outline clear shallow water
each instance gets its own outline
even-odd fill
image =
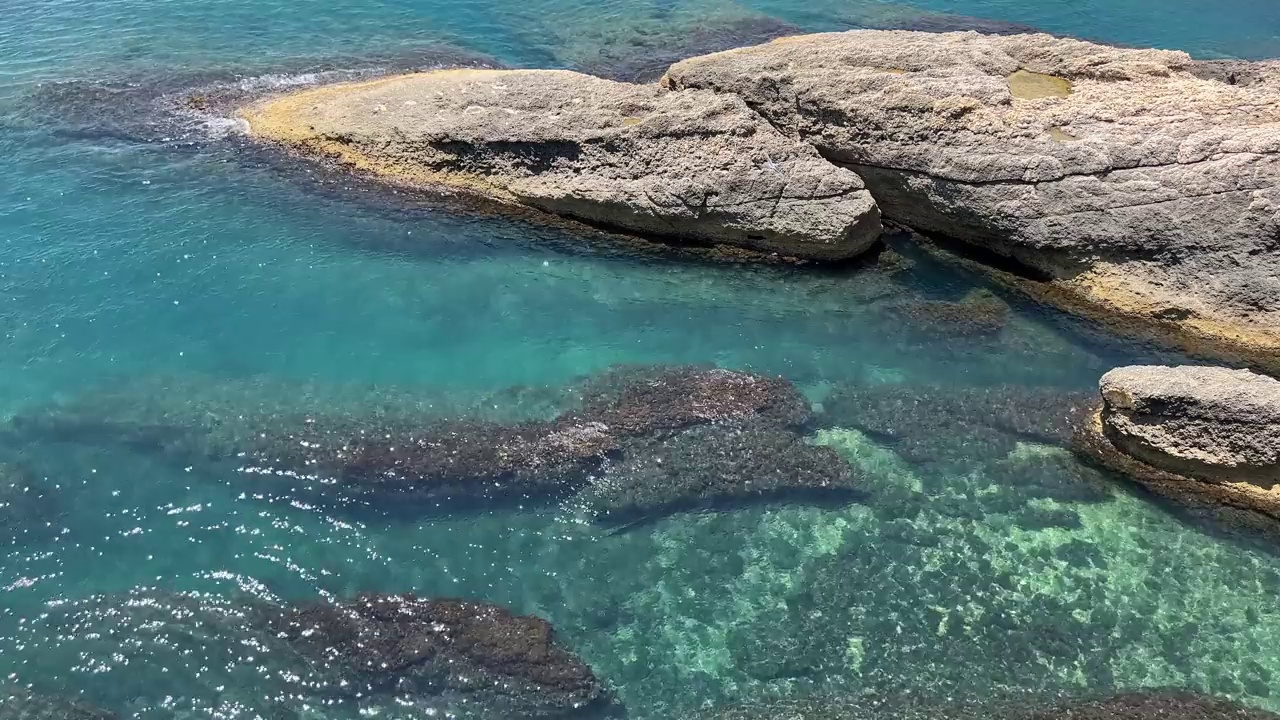
[[[925,463],[849,428],[865,418],[837,402],[839,388],[897,385],[925,396],[1005,383],[1063,392],[1091,390],[1099,374],[1116,364],[1162,357],[1149,349],[1106,340],[1049,314],[1017,306],[996,338],[907,319],[894,309],[923,300],[959,300],[981,281],[919,256],[908,272],[756,270],[640,259],[611,251],[569,252],[576,239],[516,222],[409,209],[393,200],[300,182],[299,169],[275,167],[218,142],[179,147],[134,141],[164,137],[143,106],[107,101],[89,91],[115,81],[182,87],[176,76],[410,64],[446,44],[514,65],[589,65],[605,58],[666,52],[683,32],[765,14],[808,30],[881,24],[942,10],[1110,41],[1183,48],[1203,56],[1280,54],[1280,9],[1256,0],[1170,6],[1152,2],[922,3],[916,8],[875,3],[523,2],[310,4],[164,2],[8,3],[0,33],[0,357],[0,414],[36,418],[77,401],[115,418],[145,406],[183,422],[240,407],[367,414],[374,405],[483,409],[489,413],[543,414],[568,382],[618,363],[705,363],[786,376],[822,406],[820,441],[837,447],[866,474],[869,498],[844,507],[772,506],[666,517],[619,533],[562,504],[428,517],[317,506],[231,467],[126,445],[107,432],[75,438],[4,432],[0,460],[27,469],[26,491],[9,496],[0,547],[0,677],[142,717],[280,717],[278,680],[293,661],[254,651],[255,636],[235,620],[193,631],[182,610],[209,612],[249,600],[294,603],[374,591],[480,598],[546,617],[639,719],[795,692],[974,694],[1012,690],[1105,689],[1171,685],[1221,693],[1278,710],[1280,562],[1267,546],[1224,539],[1112,484],[1099,491],[1059,449],[988,441],[972,413],[937,431],[937,458]],[[87,79],[87,90],[49,101],[40,83]],[[127,597],[154,599],[162,618],[117,612]],[[322,714],[353,718],[358,702],[344,702]]]

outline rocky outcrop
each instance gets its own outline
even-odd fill
[[[494,604],[456,600],[419,599],[411,595],[369,595],[344,603],[320,603],[287,610],[272,620],[271,627],[275,634],[298,653],[331,670],[345,683],[376,695],[398,694],[449,699],[454,705],[449,714],[462,712],[464,717],[564,717],[610,704],[610,698],[588,665],[555,640],[551,625],[539,617],[517,616]]]
[[[771,43],[687,60],[671,67],[664,81],[668,88],[712,90],[740,97],[786,135],[807,141],[828,159],[861,174],[887,218],[922,231],[939,234],[1012,259],[1058,290],[1057,300],[1078,310],[1136,318],[1195,348],[1211,345],[1216,350],[1280,368],[1280,63],[1222,65],[1194,61],[1182,52],[1121,49],[1039,34],[1008,36],[859,31],[785,38]]]
[[[880,231],[879,212],[857,174],[824,161],[811,146],[777,131],[735,96],[705,91],[667,92],[657,86],[620,83],[566,71],[451,70],[309,89],[260,103],[242,111],[254,136],[288,146],[306,155],[330,158],[398,186],[485,198],[642,235],[704,245],[725,245],[803,258],[840,259],[859,255],[877,239]]]
[[[1280,517],[1280,381],[1245,370],[1188,366],[1176,367],[1138,366],[1115,369],[1103,376],[1100,385],[1103,405],[1077,432],[1077,445],[1088,455],[1160,494],[1195,507],[1233,516],[1233,522],[1270,528]]]

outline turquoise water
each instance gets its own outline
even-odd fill
[[[730,703],[807,693],[959,695],[1173,686],[1217,693],[1280,711],[1280,560],[1264,542],[1227,537],[1079,466],[1048,437],[1015,436],[984,425],[991,413],[963,399],[1009,383],[1012,397],[1090,392],[1105,369],[1131,361],[1178,360],[1010,299],[994,333],[928,319],[927,304],[982,296],[983,280],[902,245],[910,267],[818,270],[721,266],[650,256],[505,219],[450,215],[282,164],[222,136],[227,124],[163,116],[161,95],[198,86],[226,89],[242,76],[265,88],[315,70],[417,67],[456,60],[625,72],[698,44],[715,44],[793,26],[803,29],[1003,21],[1112,42],[1182,48],[1204,57],[1280,55],[1280,5],[1262,0],[1170,4],[1144,0],[918,2],[915,6],[849,1],[723,3],[716,0],[308,3],[99,0],[77,3],[9,0],[0,27],[0,409],[0,459],[14,480],[0,483],[0,678],[139,718],[357,717],[430,717],[429,710],[382,698],[308,697],[290,677],[299,659],[261,651],[262,636],[234,611],[255,602],[292,604],[381,592],[480,599],[547,618],[635,718],[671,717]],[[810,441],[834,446],[864,477],[866,496],[846,505],[749,504],[716,513],[667,513],[631,527],[611,527],[561,501],[432,513],[322,504],[200,451],[129,441],[128,421],[196,431],[250,419],[275,427],[318,412],[369,422],[386,414],[546,417],[580,379],[619,363],[708,364],[787,377],[820,411]],[[887,419],[848,399],[851,389],[916,397],[915,411]],[[68,412],[87,421],[88,431],[57,432]],[[913,429],[895,441],[875,429],[894,422]]]

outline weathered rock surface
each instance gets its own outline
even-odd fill
[[[1115,369],[1104,376],[1099,385],[1105,404],[1103,419],[1110,437],[1126,451],[1153,464],[1213,481],[1245,480],[1270,485],[1280,480],[1280,381],[1245,370],[1235,370],[1213,367],[1131,367]]]
[[[1183,52],[1121,49],[1039,34],[1000,36],[965,33],[932,34],[897,31],[858,31],[785,38],[771,43],[687,60],[672,67],[663,81],[669,88],[711,90],[739,96],[787,135],[812,143],[824,157],[860,173],[888,219],[1012,258],[1054,283],[1064,294],[1097,312],[1138,318],[1197,350],[1207,344],[1219,351],[1280,368],[1280,62],[1223,64],[1194,61]]]
[[[309,89],[252,106],[243,112],[254,135],[309,155],[332,158],[391,183],[415,189],[455,192],[527,207],[605,227],[696,244],[726,245],[805,258],[842,259],[866,251],[881,232],[878,209],[855,172],[826,163],[809,145],[778,132],[735,96],[703,91],[667,92],[655,85],[631,85],[562,70],[453,70],[391,77],[375,81]]]
[[[608,695],[588,666],[554,639],[552,625],[538,617],[517,616],[494,604],[453,600],[419,599],[411,595],[367,595],[346,603],[321,603],[288,610],[271,622],[277,636],[302,655],[335,671],[343,680],[377,695],[383,693],[451,698],[456,705],[450,715],[471,706],[484,709],[483,717],[561,717],[610,703]]]
[[[1178,367],[1138,366],[1115,369],[1101,379],[1102,408],[1078,430],[1077,444],[1087,454],[1165,496],[1199,508],[1213,509],[1215,504],[1243,511],[1232,522],[1266,526],[1280,517],[1280,381],[1245,370],[1187,366]],[[1248,519],[1249,512],[1263,517]]]

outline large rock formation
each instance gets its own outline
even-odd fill
[[[1101,379],[1102,408],[1078,431],[1078,443],[1087,454],[1140,482],[1160,494],[1202,508],[1226,507],[1236,519],[1250,525],[1272,526],[1280,517],[1280,381],[1248,371],[1211,367],[1134,367],[1116,368]]]
[[[667,92],[655,85],[629,85],[562,70],[451,70],[310,89],[255,105],[243,111],[253,135],[313,156],[329,157],[394,184],[416,189],[464,193],[644,235],[708,245],[726,245],[804,258],[843,259],[862,253],[880,233],[879,212],[857,174],[824,161],[810,146],[780,133],[734,96],[702,91]]]
[[[1183,52],[1121,49],[1039,34],[1007,36],[871,31],[789,37],[771,43],[687,60],[671,67],[663,83],[670,88],[711,90],[740,97],[785,134],[811,143],[826,158],[861,174],[887,218],[922,231],[940,234],[1016,260],[1053,287],[1055,300],[1079,310],[1139,318],[1192,346],[1204,345],[1280,367],[1280,62],[1219,64],[1194,61]]]

